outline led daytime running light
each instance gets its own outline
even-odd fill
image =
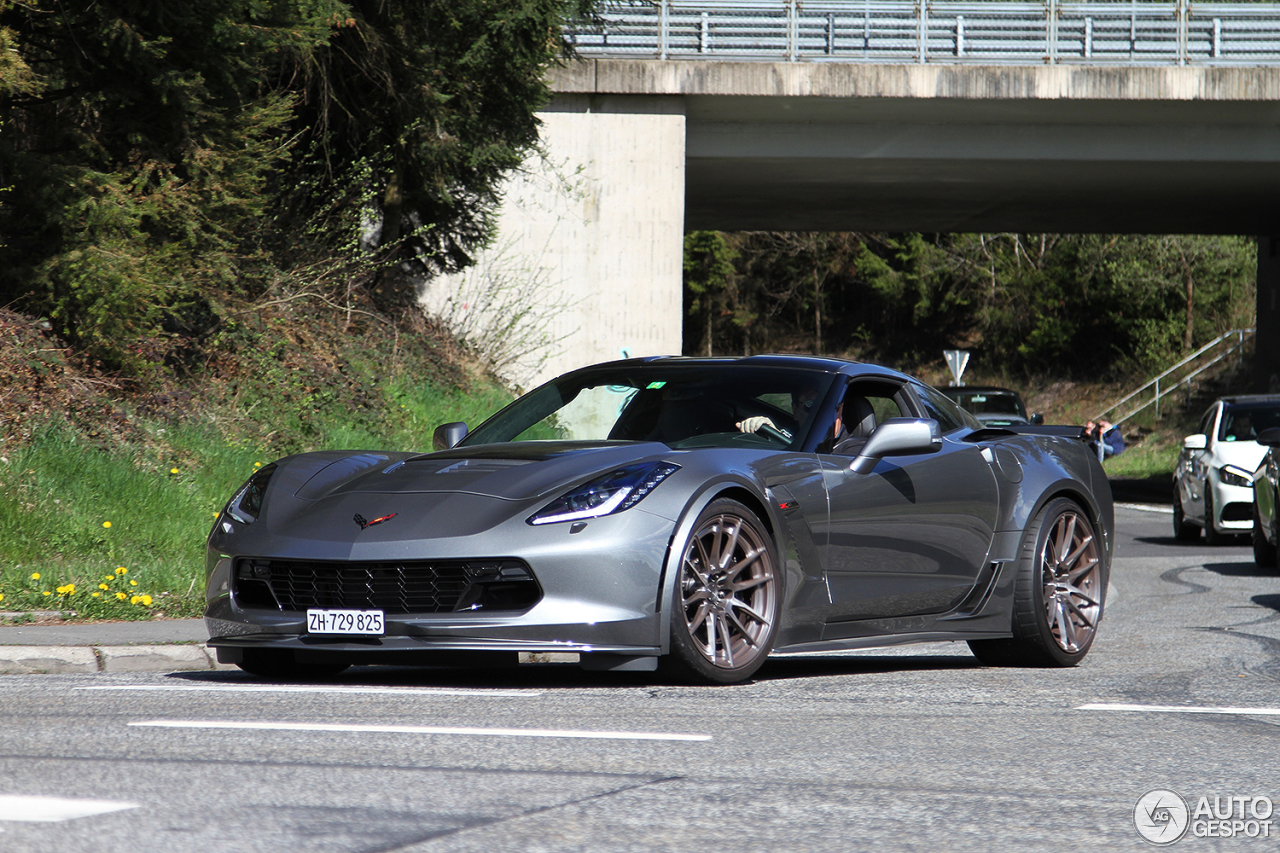
[[[619,469],[597,478],[565,494],[528,519],[527,524],[538,525],[595,518],[623,511],[637,504],[668,476],[680,469],[678,465],[662,462]]]

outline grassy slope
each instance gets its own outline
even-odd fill
[[[512,398],[496,380],[469,370],[467,357],[420,323],[365,320],[356,326],[337,313],[296,305],[225,328],[195,349],[180,341],[159,342],[157,356],[178,367],[184,379],[162,370],[151,381],[127,383],[89,371],[27,317],[0,311],[0,370],[9,380],[0,392],[0,421],[5,425],[0,463],[0,611],[61,610],[89,618],[139,618],[198,615],[203,602],[203,542],[216,513],[235,488],[259,465],[292,452],[339,448],[430,449],[433,427],[455,419],[475,424]]]

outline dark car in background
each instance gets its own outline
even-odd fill
[[[1043,417],[1038,414],[1029,416],[1024,402],[1019,393],[1011,389],[993,386],[950,386],[937,389],[975,417],[985,426],[1004,426],[1043,423]]]

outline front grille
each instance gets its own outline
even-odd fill
[[[242,605],[275,607],[287,611],[300,611],[313,608],[379,609],[395,614],[451,612],[455,610],[472,584],[476,563],[469,561],[378,562],[341,562],[246,559],[240,561],[236,572],[238,597]],[[265,598],[268,591],[273,600]]]

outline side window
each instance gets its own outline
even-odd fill
[[[891,382],[867,380],[855,380],[847,386],[841,405],[841,427],[838,433],[833,431],[832,426],[827,426],[825,438],[818,448],[818,452],[832,452],[840,454],[855,454],[878,425],[886,419],[911,415],[911,411],[905,402],[901,386]]]
[[[921,384],[915,384],[914,387],[927,416],[938,421],[941,432],[946,433],[965,427],[976,429],[981,426],[949,398],[932,388]]]

